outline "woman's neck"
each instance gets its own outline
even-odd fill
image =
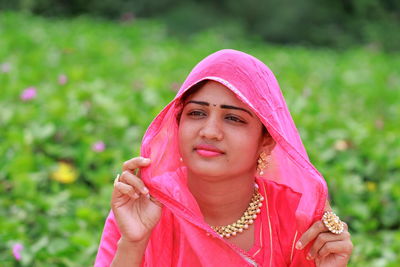
[[[254,192],[254,185],[255,183],[254,176],[250,175],[244,175],[223,179],[220,177],[205,178],[189,173],[188,174],[188,186],[191,192],[197,201],[206,222],[210,225],[218,226],[231,224],[241,217],[251,201],[251,198]]]

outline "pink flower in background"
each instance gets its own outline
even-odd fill
[[[105,147],[105,145],[103,141],[99,141],[95,143],[92,146],[92,150],[96,152],[100,152],[104,151]]]
[[[20,261],[21,259],[21,254],[20,254],[23,249],[23,245],[21,243],[18,243],[14,244],[12,249],[13,255],[17,261]]]
[[[62,74],[58,76],[58,83],[61,85],[65,85],[68,81],[68,79],[66,75],[64,74]]]
[[[7,63],[3,63],[1,66],[1,71],[4,73],[8,73],[11,69],[11,64],[6,62]]]
[[[26,89],[25,89],[20,96],[20,97],[23,101],[27,101],[32,99],[36,97],[37,94],[36,89],[35,87],[30,87]]]

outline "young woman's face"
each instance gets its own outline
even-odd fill
[[[234,175],[254,175],[256,169],[257,159],[263,148],[264,140],[262,133],[262,125],[258,117],[227,88],[221,84],[213,81],[209,81],[203,87],[193,94],[185,101],[179,125],[179,141],[180,151],[183,161],[188,168],[190,172],[196,175],[207,177],[216,177],[220,176],[228,177]]]

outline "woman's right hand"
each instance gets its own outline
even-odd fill
[[[123,171],[118,181],[115,181],[114,188],[112,195],[111,204],[112,210],[116,220],[121,234],[121,238],[128,242],[137,243],[148,239],[152,230],[158,222],[161,216],[161,212],[162,208],[159,202],[150,199],[149,191],[145,186],[143,182],[134,172],[137,168],[149,166],[151,160],[140,157],[135,157],[123,163]]]

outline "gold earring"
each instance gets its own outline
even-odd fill
[[[258,164],[257,168],[259,172],[259,175],[263,175],[264,174],[264,170],[267,165],[267,159],[268,155],[263,151],[260,155],[257,162],[258,162]]]

